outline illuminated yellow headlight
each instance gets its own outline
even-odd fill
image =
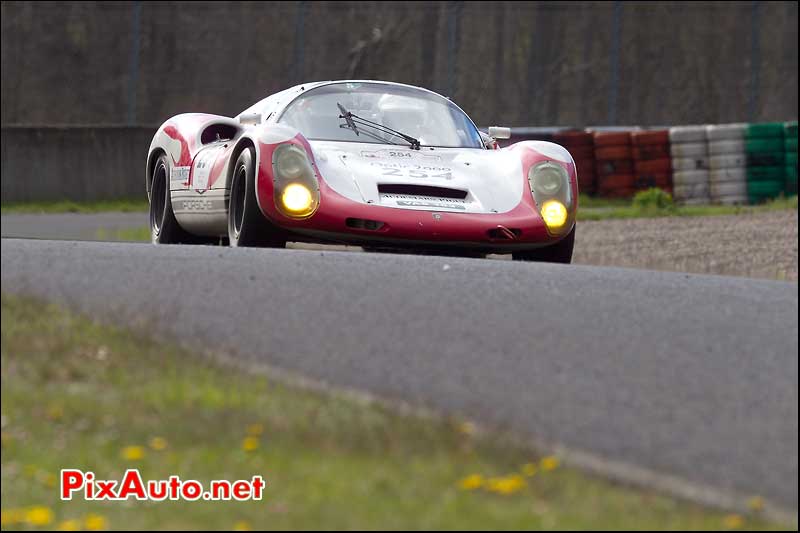
[[[541,215],[544,221],[549,228],[556,229],[561,228],[566,223],[568,215],[566,207],[560,202],[556,200],[549,200],[544,203],[541,208]]]
[[[297,183],[293,183],[286,186],[281,196],[281,201],[285,209],[292,214],[301,215],[307,214],[311,210],[314,201],[310,190],[304,185]]]

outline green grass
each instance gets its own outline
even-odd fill
[[[33,525],[17,522],[35,507],[51,528],[64,523],[132,529],[225,529],[234,527],[311,529],[492,528],[706,529],[772,527],[758,518],[727,515],[646,491],[625,488],[555,464],[501,434],[487,435],[458,420],[402,415],[373,402],[286,386],[262,374],[250,374],[127,331],[100,325],[48,304],[2,295],[2,486],[3,529],[33,529]],[[101,479],[116,479],[128,467],[138,467],[145,479],[161,479],[175,473],[185,479],[245,479],[259,473],[267,479],[266,498],[259,502],[116,502],[59,501],[55,477],[61,468],[91,470]],[[524,481],[521,486],[506,483],[506,495],[483,487],[466,491],[458,482],[472,474]],[[133,445],[144,454],[140,459],[125,459],[122,450]],[[531,477],[520,473],[526,463],[539,466]],[[249,434],[258,447],[246,452],[242,443]],[[165,447],[152,446],[155,437],[164,439]]]
[[[3,214],[16,214],[21,213],[30,214],[81,213],[118,212],[148,212],[148,203],[146,198],[142,199],[124,199],[90,202],[57,201],[51,202],[35,202],[3,203],[1,209]]]
[[[608,200],[596,199],[580,196],[577,220],[596,220],[617,219],[650,218],[670,216],[713,216],[751,214],[787,210],[798,210],[798,196],[786,198],[781,197],[761,205],[743,206],[709,205],[692,206],[648,207],[635,206],[632,201]]]
[[[147,226],[140,226],[138,227],[123,228],[112,230],[108,230],[104,228],[100,228],[95,232],[95,236],[98,240],[109,241],[125,241],[148,242],[151,240],[151,229]]]

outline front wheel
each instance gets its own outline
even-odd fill
[[[516,252],[512,254],[514,260],[528,261],[532,261],[569,264],[572,260],[576,227],[574,225],[569,234],[560,241],[555,244],[542,248],[526,251]]]
[[[231,185],[228,212],[228,239],[231,247],[249,247],[254,246],[284,248],[286,244],[286,240],[280,229],[269,223],[261,212],[256,199],[255,167],[254,152],[253,147],[246,147],[236,160]]]

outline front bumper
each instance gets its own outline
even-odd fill
[[[526,202],[524,195],[519,205],[509,212],[476,214],[447,211],[404,209],[355,202],[338,194],[330,188],[322,187],[320,205],[314,215],[304,220],[289,219],[278,212],[273,203],[264,202],[265,214],[274,224],[292,233],[306,237],[302,240],[344,243],[381,247],[440,250],[451,249],[469,249],[482,253],[506,253],[543,247],[557,242],[569,232],[569,227],[560,235],[550,235],[532,200]]]

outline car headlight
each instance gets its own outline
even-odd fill
[[[540,214],[550,234],[558,235],[563,233],[571,227],[571,223],[574,218],[573,199],[567,171],[559,164],[549,161],[545,161],[532,166],[528,173],[528,178],[530,189]]]
[[[291,218],[306,218],[313,215],[319,205],[319,185],[315,174],[305,150],[301,147],[294,144],[284,144],[277,147],[273,154],[273,170],[275,203],[280,212]]]
[[[540,211],[543,219],[548,227],[555,229],[563,227],[567,221],[568,215],[566,207],[559,200],[549,200],[543,204]]]
[[[305,185],[298,183],[292,183],[283,189],[281,197],[281,203],[286,210],[292,213],[307,213],[310,208],[313,204],[313,198],[311,192]]]

